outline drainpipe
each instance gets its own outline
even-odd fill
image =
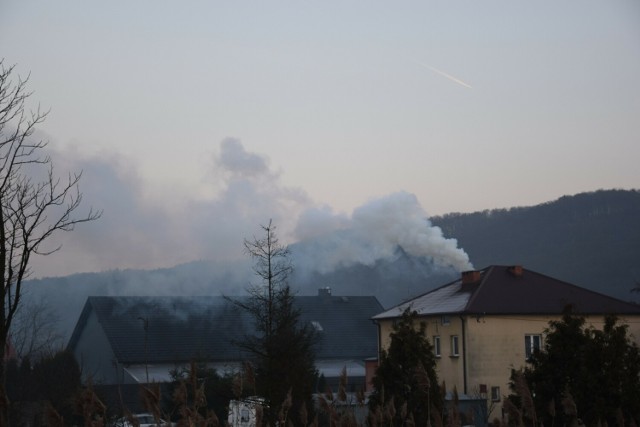
[[[461,327],[462,335],[462,350],[463,372],[463,382],[464,394],[467,394],[467,369],[466,346],[466,326],[465,328],[466,321],[465,317],[461,315],[460,317],[461,321],[462,329]]]
[[[379,366],[380,361],[380,357],[382,349],[381,342],[381,326],[379,322],[378,321],[374,321],[377,327],[378,336],[378,340],[377,363],[375,363]]]

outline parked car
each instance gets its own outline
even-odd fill
[[[176,424],[159,418],[158,423],[152,414],[146,413],[142,413],[138,414],[132,414],[131,417],[135,418],[138,422],[139,427],[175,427]],[[128,417],[123,417],[114,422],[114,427],[136,427],[130,420]]]

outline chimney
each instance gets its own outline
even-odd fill
[[[471,284],[479,282],[481,277],[481,272],[476,270],[469,270],[471,271],[466,271],[462,272],[461,279],[462,277],[462,284]]]
[[[516,277],[522,277],[523,273],[523,270],[522,265],[515,265],[508,267],[508,269],[507,269],[509,273]]]
[[[322,299],[331,297],[331,289],[328,285],[327,287],[321,288],[318,289],[318,296],[324,298]]]

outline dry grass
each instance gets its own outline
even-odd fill
[[[85,427],[103,427],[106,419],[106,407],[98,397],[94,390],[91,382],[89,380],[87,387],[82,390],[76,403],[76,412],[82,415],[85,422]]]
[[[508,417],[510,426],[520,427],[524,427],[524,424],[522,414],[518,407],[508,398],[503,398],[503,407]]]

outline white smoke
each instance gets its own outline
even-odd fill
[[[118,153],[103,153],[88,155],[77,149],[53,152],[52,156],[58,170],[84,171],[80,186],[84,196],[83,205],[103,210],[102,219],[89,224],[81,224],[72,232],[55,235],[55,244],[62,244],[62,250],[50,256],[33,258],[34,277],[60,276],[81,272],[102,271],[116,269],[151,269],[169,267],[197,260],[233,261],[244,258],[242,240],[260,231],[259,226],[273,219],[283,238],[291,235],[298,213],[312,205],[304,191],[281,185],[279,174],[270,169],[268,157],[246,151],[241,142],[229,137],[220,143],[218,152],[211,157],[209,175],[216,180],[209,183],[221,190],[208,198],[170,188],[155,198],[133,164]]]
[[[377,296],[384,303],[395,303],[404,288],[405,292],[423,291],[426,277],[439,273],[432,266],[460,270],[471,269],[467,254],[451,239],[445,239],[440,229],[431,225],[414,195],[401,192],[373,200],[354,210],[352,214],[336,213],[328,206],[315,204],[302,189],[283,186],[279,173],[273,171],[266,156],[247,151],[239,140],[229,138],[222,141],[210,164],[212,183],[220,191],[206,197],[169,190],[160,198],[152,197],[134,164],[116,153],[89,155],[73,150],[52,153],[54,163],[60,171],[84,171],[81,186],[85,205],[104,210],[103,218],[93,223],[80,225],[72,232],[55,236],[54,243],[64,245],[60,251],[50,256],[33,258],[34,277],[66,276],[41,280],[28,287],[30,298],[41,298],[59,309],[64,334],[68,335],[89,295],[133,296],[242,295],[255,277],[242,245],[244,239],[261,233],[259,226],[273,219],[282,244],[294,243],[292,250],[298,282],[291,285],[306,286],[302,291],[308,294],[325,283],[317,283],[313,273],[326,274],[340,268],[358,265],[373,266],[379,261],[390,261],[381,277],[384,285],[375,289],[352,276],[346,279],[349,283],[330,283],[348,294]],[[427,268],[400,272],[394,262],[399,247],[413,257],[427,259]],[[71,274],[92,271],[100,274]]]
[[[169,192],[159,199],[150,196],[135,166],[122,156],[114,153],[89,156],[76,149],[54,153],[54,161],[60,170],[83,170],[82,188],[85,204],[104,210],[104,216],[96,223],[82,224],[74,231],[57,236],[64,249],[52,256],[37,259],[34,264],[37,276],[64,275],[81,272],[139,268],[148,269],[167,267],[198,260],[211,260],[236,266],[235,261],[247,258],[242,249],[243,240],[261,232],[259,226],[273,220],[282,243],[304,242],[296,247],[295,259],[297,271],[327,273],[337,268],[357,264],[371,266],[378,260],[391,259],[399,247],[411,256],[429,258],[435,265],[462,270],[471,268],[468,257],[454,239],[445,239],[440,229],[431,225],[425,212],[414,195],[401,192],[373,200],[354,210],[352,214],[334,213],[330,207],[313,203],[304,190],[283,185],[279,174],[272,169],[266,156],[248,151],[238,139],[228,138],[220,143],[218,153],[212,156],[210,175],[217,180],[210,183],[220,191],[207,197]],[[149,295],[153,291],[147,287],[144,292]]]
[[[342,215],[333,215],[328,208],[312,209],[303,213],[295,233],[305,244],[297,246],[296,263],[298,269],[326,273],[341,267],[346,267],[356,264],[371,266],[381,259],[389,259],[395,256],[399,247],[411,256],[430,259],[436,266],[451,267],[460,271],[472,268],[468,255],[458,247],[456,239],[445,239],[440,228],[431,225],[425,212],[414,195],[404,192],[398,192],[369,202],[354,210],[350,219]]]

